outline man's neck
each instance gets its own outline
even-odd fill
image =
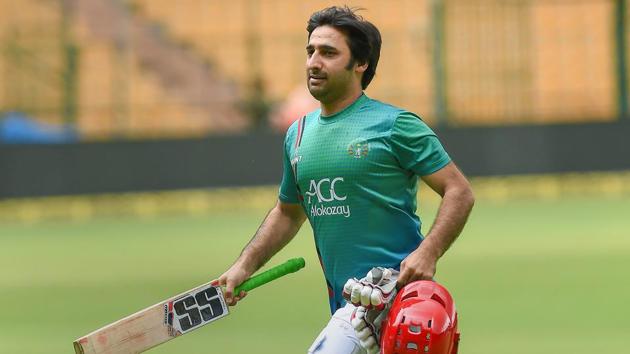
[[[363,94],[363,90],[359,90],[348,95],[340,99],[333,102],[327,103],[321,103],[321,112],[323,116],[330,116],[335,114],[343,110],[349,106],[353,103]]]

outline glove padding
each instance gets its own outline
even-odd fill
[[[367,351],[367,354],[378,354],[380,351],[380,330],[382,322],[386,319],[392,301],[396,295],[396,285],[399,272],[393,269],[377,267],[370,270],[366,276],[360,280],[353,278],[348,280],[345,285],[343,291],[343,295],[346,300],[357,307],[354,311],[351,317],[351,324],[354,329],[362,347]]]
[[[368,309],[362,306],[358,306],[354,311],[351,317],[351,324],[353,327],[362,347],[366,350],[367,354],[378,354],[380,351],[380,330],[382,322],[386,319],[389,308],[389,306],[387,307],[387,311],[372,309]]]
[[[396,294],[396,282],[399,275],[398,271],[388,268],[376,267],[371,269],[365,277],[359,280],[355,278],[349,279],[344,286],[343,293],[343,297],[349,302],[356,306],[362,306],[368,309],[372,309],[383,310],[394,298]]]

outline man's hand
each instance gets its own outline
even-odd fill
[[[234,306],[247,295],[247,291],[241,291],[240,294],[233,294],[235,287],[241,284],[250,277],[254,273],[249,271],[244,267],[237,263],[232,266],[226,272],[221,275],[217,281],[217,285],[225,286],[225,297],[226,301],[229,306]]]
[[[432,280],[436,272],[436,264],[439,257],[425,249],[422,244],[419,248],[410,254],[401,262],[400,273],[397,280],[398,288],[401,288],[411,282],[419,280]]]

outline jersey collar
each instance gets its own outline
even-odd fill
[[[369,99],[363,92],[355,101],[348,106],[342,110],[334,114],[327,116],[322,115],[320,110],[319,120],[318,118],[320,124],[331,124],[335,122],[343,119],[348,116]]]

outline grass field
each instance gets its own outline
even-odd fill
[[[470,222],[463,235],[438,266],[438,277],[453,293],[460,313],[462,338],[460,354],[601,353],[628,353],[630,306],[630,197],[620,197],[498,200],[479,198]],[[71,353],[73,339],[124,316],[217,276],[230,264],[258,226],[266,211],[255,203],[237,212],[217,211],[195,215],[176,215],[153,217],[98,217],[75,221],[44,221],[27,224],[7,222],[0,224],[0,302],[4,304],[0,324],[0,353]],[[291,244],[271,261],[276,264],[294,256],[305,256],[307,268],[270,286],[258,289],[234,309],[232,316],[154,349],[151,353],[303,353],[329,317],[324,282],[315,255],[310,227],[305,227]],[[422,204],[426,221],[434,215],[437,205],[434,200]]]

